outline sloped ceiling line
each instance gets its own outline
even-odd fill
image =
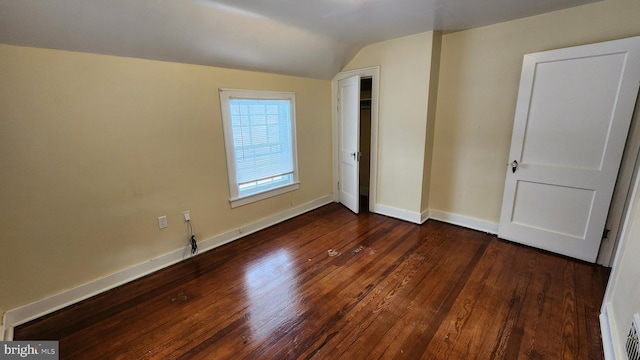
[[[260,71],[324,79],[330,79],[345,66],[362,47],[376,42],[432,30],[452,31],[485,25],[593,2],[593,0],[509,0],[219,0],[120,0],[98,1],[76,0],[1,0],[0,5],[0,43],[198,64]]]

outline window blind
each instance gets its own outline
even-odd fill
[[[289,99],[258,99],[230,98],[229,103],[237,183],[240,185],[286,175],[292,174],[294,170],[292,150],[291,127],[291,104]]]

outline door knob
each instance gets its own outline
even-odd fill
[[[510,164],[512,168],[512,171],[514,174],[518,166],[518,164],[517,160],[515,160]]]

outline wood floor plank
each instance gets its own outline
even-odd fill
[[[377,312],[383,304],[380,304],[381,296],[385,295],[384,291],[388,284],[384,281],[380,282],[380,279],[385,279],[393,275],[401,265],[405,264],[405,259],[411,255],[416,249],[416,244],[408,239],[417,235],[413,231],[402,238],[396,249],[400,250],[396,261],[384,264],[384,267],[379,268],[377,279],[371,278],[362,282],[362,287],[366,286],[368,291],[360,293],[359,295],[364,295],[351,312],[347,314],[342,322],[334,325],[329,332],[337,334],[331,339],[332,343],[327,347],[333,356],[341,356],[345,350],[344,342],[348,343],[347,347],[357,351],[353,346],[353,340],[348,337],[357,336],[358,332],[363,331],[367,325],[367,321],[371,321],[377,317]],[[318,356],[322,358],[327,349],[322,351],[318,351]],[[377,265],[378,260],[374,258],[370,262]],[[376,324],[381,325],[380,320]]]
[[[414,274],[405,292],[399,294],[399,300],[397,308],[405,310],[400,313],[392,331],[395,336],[394,342],[390,344],[381,341],[379,347],[375,348],[371,356],[406,356],[410,358],[416,358],[415,354],[421,350],[411,350],[417,346],[422,346],[429,341],[444,315],[449,304],[447,299],[452,297],[459,289],[460,285],[466,282],[464,268],[473,267],[474,257],[478,257],[482,252],[486,242],[472,242],[466,243],[452,233],[445,233],[437,248],[430,247],[434,240],[428,239],[424,246],[418,254],[420,260],[419,271]],[[449,228],[454,231],[458,228]]]
[[[501,277],[511,273],[511,266],[515,253],[508,247],[500,247],[495,243],[491,243],[485,251],[482,261],[478,263],[474,272],[469,278],[451,308],[446,320],[441,323],[437,333],[424,354],[435,358],[488,358],[492,350],[499,344],[495,339],[499,337],[499,333],[505,331],[504,323],[507,318],[504,303],[509,300],[509,281]],[[496,292],[499,292],[500,301],[496,301]],[[504,281],[502,289],[496,285]]]
[[[307,341],[302,341],[300,348],[312,349],[312,353],[320,353],[321,349],[327,345],[326,338],[321,337],[323,333],[334,334],[330,337],[332,341],[337,333],[335,329],[337,325],[341,325],[348,321],[345,317],[355,312],[376,285],[372,284],[379,276],[398,266],[398,260],[388,263],[389,259],[400,259],[403,253],[409,250],[410,245],[401,234],[410,235],[409,231],[414,232],[413,227],[406,226],[395,226],[389,234],[388,238],[395,241],[386,241],[382,238],[373,236],[362,243],[355,243],[349,252],[343,255],[336,256],[336,266],[333,276],[323,279],[321,285],[325,288],[332,288],[332,292],[323,295],[318,299],[322,305],[316,311],[320,314],[310,318],[315,319],[319,322],[304,325],[313,329]],[[336,305],[331,302],[340,301],[339,311],[335,312]],[[358,267],[361,271],[355,273],[347,270]],[[377,238],[379,242],[369,243],[373,238]],[[362,265],[356,266],[350,262],[358,262]],[[324,339],[321,341],[317,340],[310,344],[309,340]],[[272,354],[277,358],[280,354]]]
[[[603,359],[598,314],[608,276],[608,269],[501,240],[494,236],[430,220],[421,226],[374,214],[354,214],[339,205],[331,204],[251,235],[16,328],[15,340],[59,340],[61,359],[449,359]]]
[[[529,273],[532,278],[530,290],[523,302],[524,312],[520,320],[522,331],[522,338],[519,349],[520,358],[537,359],[539,354],[560,352],[561,346],[560,337],[549,338],[546,333],[553,333],[547,329],[552,329],[559,323],[556,318],[548,316],[553,313],[553,304],[561,299],[562,289],[562,283],[554,280],[563,273],[563,262],[553,261],[545,261],[551,258],[549,254],[539,252],[529,249],[530,257]]]

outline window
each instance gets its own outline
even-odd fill
[[[232,208],[295,190],[299,188],[297,165],[295,129],[295,94],[286,92],[237,90],[220,89],[220,96],[229,182]]]

